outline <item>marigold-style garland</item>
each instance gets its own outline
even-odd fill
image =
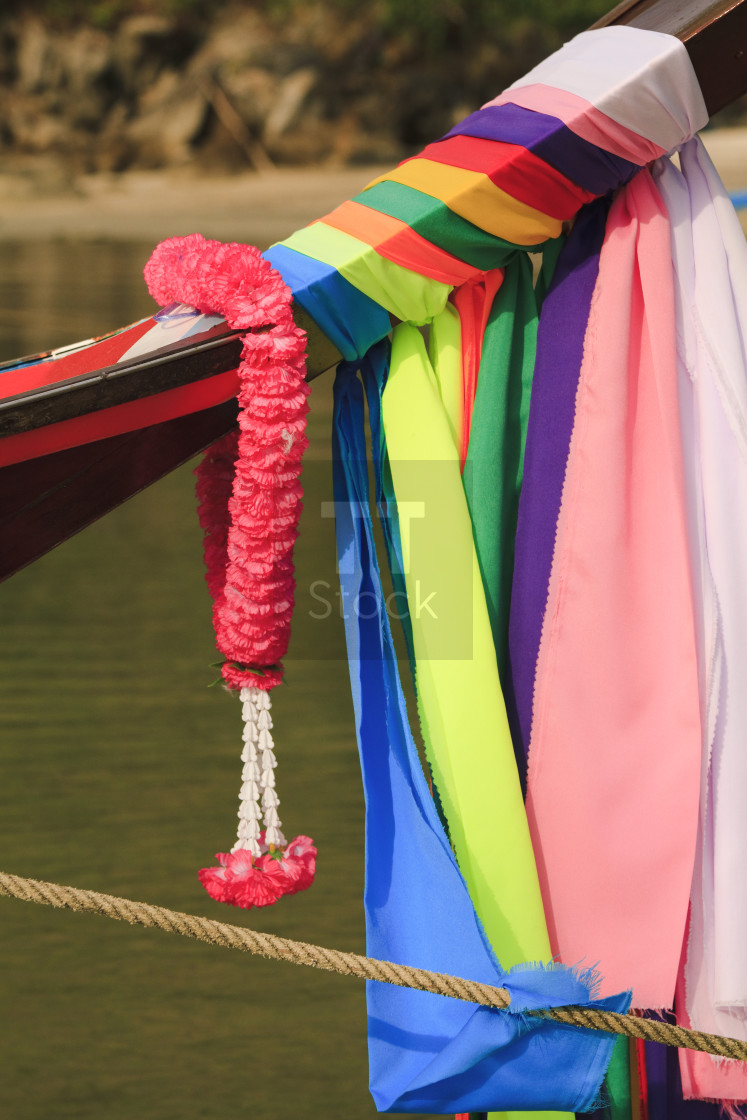
[[[239,374],[239,431],[226,436],[209,449],[196,472],[200,522],[203,528],[206,578],[213,601],[213,619],[217,645],[225,659],[220,670],[226,687],[241,691],[244,721],[238,839],[230,853],[217,853],[218,866],[199,871],[201,881],[213,899],[246,908],[274,904],[281,896],[306,889],[314,879],[316,850],[311,839],[301,835],[286,845],[279,818],[269,692],[283,680],[281,659],[287,650],[294,599],[293,551],[302,504],[301,461],[307,442],[305,428],[309,387],[305,379],[305,333],[292,322],[292,295],[280,276],[255,248],[239,244],[225,244],[195,235],[163,241],[152,254],[144,273],[149,292],[161,306],[181,301],[203,312],[222,315],[230,327],[249,332],[244,336]]]

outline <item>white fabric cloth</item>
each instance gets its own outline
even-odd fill
[[[613,26],[580,34],[512,85],[509,90],[536,84],[551,86],[583,98],[619,124],[650,139],[669,153],[681,144],[683,136],[691,137],[708,123],[708,112],[685,46],[674,36],[626,26]]]
[[[747,1039],[747,746],[747,388],[747,243],[727,194],[700,140],[693,140],[681,151],[681,172],[665,159],[655,165],[654,175],[671,217],[678,334],[678,370],[684,457],[689,508],[694,595],[699,626],[700,680],[704,736],[699,832],[691,900],[690,930],[684,970],[686,1016],[697,1029]],[[747,1095],[747,1071],[736,1071],[734,1063],[720,1065],[702,1055],[683,1055],[683,1080],[686,1093],[737,1100]]]

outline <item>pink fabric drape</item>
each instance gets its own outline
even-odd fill
[[[635,1007],[667,1007],[672,1003],[687,911],[696,836],[700,771],[700,722],[696,649],[684,505],[674,342],[674,305],[668,216],[649,173],[644,171],[616,198],[611,210],[587,332],[536,679],[529,761],[527,807],[553,947],[563,962],[598,964],[607,994],[632,985]]]
[[[509,88],[486,104],[493,105],[512,103],[534,111],[543,112],[547,111],[548,104],[552,103],[552,113],[576,134],[589,142],[625,159],[633,159],[643,164],[656,159],[665,153],[665,149],[647,138],[616,122],[577,94],[559,89],[551,89],[541,84]]]

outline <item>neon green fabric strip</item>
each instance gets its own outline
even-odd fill
[[[434,371],[446,417],[458,453],[462,443],[463,415],[463,398],[461,340],[461,326],[459,314],[453,304],[447,303],[443,311],[431,323],[429,341],[429,356]]]
[[[443,310],[452,287],[432,278],[424,277],[380,256],[375,249],[351,235],[320,222],[316,222],[294,233],[284,244],[288,247],[333,267],[350,283],[399,319],[416,323],[424,323]]]
[[[504,968],[525,961],[550,961],[551,953],[528,828],[500,686],[491,631],[453,435],[421,334],[405,323],[394,330],[391,371],[383,396],[383,421],[398,508],[410,511],[407,530],[401,521],[403,559],[412,626],[418,696],[423,717],[426,747],[458,860],[479,917]]]

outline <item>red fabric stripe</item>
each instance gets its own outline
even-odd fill
[[[0,373],[0,399],[6,398],[75,377],[116,363],[127,350],[154,325],[153,319],[149,318],[126,329],[115,335],[58,358]]]
[[[648,1088],[645,1055],[645,1042],[641,1039],[633,1040],[635,1048],[635,1057],[638,1075],[638,1091],[640,1120],[649,1120]]]
[[[570,220],[581,206],[595,197],[592,193],[578,186],[528,150],[518,145],[463,135],[458,135],[429,145],[417,157],[486,174],[494,184],[514,198],[557,220]]]
[[[482,277],[455,290],[450,297],[459,314],[461,324],[462,368],[464,401],[462,447],[460,451],[461,465],[463,469],[469,444],[471,421],[475,399],[484,333],[495,296],[503,281],[504,273],[501,269],[486,273]]]
[[[6,466],[87,443],[147,427],[216,405],[238,395],[238,371],[233,370],[194,383],[98,412],[94,412],[30,431],[8,436],[0,441],[0,467]]]

